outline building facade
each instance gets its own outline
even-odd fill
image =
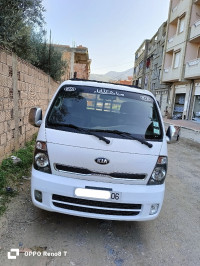
[[[200,122],[200,0],[171,0],[170,3],[166,38],[162,71],[162,82],[170,85],[169,106],[168,111],[171,117],[178,119],[192,119]]]
[[[135,54],[135,61],[133,75],[133,85],[138,86],[142,88],[144,88],[145,80],[145,75],[146,63],[148,50],[149,40],[145,40],[138,49]]]
[[[159,28],[158,30],[149,42],[148,49],[146,65],[145,74],[145,80],[144,89],[146,89],[152,92],[155,96],[160,105],[162,115],[164,116],[166,115],[166,111],[168,107],[169,87],[169,85],[165,84],[161,84],[161,73],[163,58],[164,49],[166,34],[167,26],[167,22],[164,22]]]
[[[132,85],[133,83],[133,77],[131,76],[127,76],[129,77],[125,80],[120,80],[113,82],[115,83],[125,85]]]
[[[67,62],[67,66],[65,74],[61,77],[62,81],[67,80],[71,78],[88,79],[89,79],[90,71],[90,67],[91,61],[89,58],[88,48],[84,47],[80,45],[76,47],[72,47],[65,45],[56,45],[54,44],[53,46],[62,53],[62,59],[66,61]]]
[[[161,84],[161,73],[163,58],[164,49],[167,27],[167,22],[164,22],[155,34],[150,40],[145,40],[136,52],[135,55],[135,61],[133,79],[133,84],[139,86],[152,92],[155,96],[160,105],[162,115],[164,116],[166,115],[166,111],[168,107],[168,100],[169,84]]]

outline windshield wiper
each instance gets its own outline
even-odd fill
[[[97,131],[102,132],[113,133],[119,135],[123,137],[126,137],[130,139],[139,141],[140,143],[144,144],[150,148],[154,147],[153,146],[153,145],[145,140],[145,139],[133,136],[131,133],[121,131],[115,130],[99,130]]]
[[[56,123],[52,123],[49,125],[56,126],[62,126],[72,128],[78,130],[80,132],[86,133],[87,134],[92,135],[96,137],[105,142],[107,143],[105,144],[109,144],[110,143],[110,139],[109,141],[108,139],[93,132],[91,130],[79,127],[72,124]]]

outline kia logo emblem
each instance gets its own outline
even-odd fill
[[[104,165],[109,163],[109,160],[105,158],[98,158],[94,160],[96,161],[95,162],[99,164],[103,164]]]

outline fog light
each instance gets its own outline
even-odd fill
[[[158,212],[159,206],[159,204],[152,204],[151,206],[149,215],[154,215]]]
[[[37,190],[35,190],[34,193],[35,199],[40,202],[42,202],[42,192]]]

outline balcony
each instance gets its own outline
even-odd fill
[[[164,35],[162,35],[161,39],[161,43],[165,42],[166,34]]]
[[[197,40],[197,37],[200,41],[200,20],[196,21],[191,27],[190,38],[191,41],[195,41],[196,38]]]
[[[176,68],[168,67],[170,68],[165,68],[163,71],[163,76],[162,81],[165,82],[169,82],[178,81],[180,77],[181,73],[181,68],[179,67],[180,68]]]
[[[148,56],[155,53],[156,48],[156,44],[152,45],[151,45],[148,50]]]
[[[185,38],[185,32],[183,32],[177,35],[175,35],[169,39],[168,38],[167,45],[167,51],[168,51],[172,50],[175,46],[180,44],[184,42]]]
[[[196,59],[195,59],[187,62],[185,68],[185,78],[196,79],[196,78],[200,78],[200,58]]]
[[[178,4],[171,10],[170,23],[176,19],[178,17],[184,13],[187,9],[187,7],[189,3],[186,3],[190,1],[186,1],[180,0]]]

